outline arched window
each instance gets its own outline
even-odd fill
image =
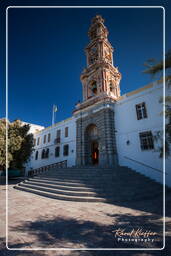
[[[51,136],[50,132],[48,135],[48,142],[50,142]]]
[[[91,89],[94,95],[98,94],[97,93],[97,85],[96,81],[93,81],[91,84]]]
[[[35,160],[39,159],[38,158],[38,151],[36,151],[35,156]]]
[[[40,137],[38,137],[37,141],[37,145],[41,144],[40,143]]]
[[[59,157],[60,155],[60,147],[58,145],[55,149],[55,157]]]
[[[47,158],[49,157],[49,148],[46,149],[45,158]]]
[[[42,152],[41,158],[44,159],[45,157],[45,149],[43,149]]]
[[[44,145],[46,142],[46,135],[44,135]]]
[[[68,137],[68,127],[65,127],[65,137]]]

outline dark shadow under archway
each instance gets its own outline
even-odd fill
[[[98,141],[92,141],[91,144],[91,157],[92,165],[98,165],[99,163],[99,145]]]
[[[85,165],[98,165],[99,163],[99,142],[98,129],[96,125],[95,124],[92,124],[88,125],[85,131],[84,138],[84,146],[85,154],[84,153],[85,160],[84,158]]]

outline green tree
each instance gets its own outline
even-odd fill
[[[159,76],[160,79],[163,80],[163,60],[158,61],[155,59],[150,59],[144,64],[146,68],[147,69],[143,71],[143,73],[148,74],[149,74],[154,78],[155,76]],[[165,70],[166,74],[165,79],[167,84],[170,85],[171,85],[171,49],[166,53],[165,58]]]
[[[28,160],[33,150],[33,135],[29,133],[30,126],[28,125],[24,125],[20,122],[22,121],[17,120],[11,123],[5,119],[1,119],[0,122],[0,165],[1,169],[5,169],[6,165],[6,126],[7,124],[8,136],[7,144],[8,148],[8,168],[14,168],[21,169],[25,166],[24,165]]]
[[[5,119],[1,119],[0,122],[0,170],[1,170],[5,169],[6,161],[6,121]],[[11,158],[10,154],[9,156],[9,160]]]
[[[162,97],[159,102],[161,103],[165,102],[165,116],[166,120],[165,133],[165,150],[166,156],[169,156],[170,154],[170,145],[169,145],[171,142],[171,96],[167,94],[164,101]],[[158,75],[158,79],[162,82],[164,78],[163,77],[163,60],[159,61],[158,61],[154,59],[149,59],[144,65],[146,66],[146,70],[142,71],[146,74],[150,74],[153,78]],[[166,53],[165,60],[165,76],[166,88],[167,86],[170,87],[171,85],[171,49]],[[155,136],[156,141],[157,140],[160,140],[162,145],[163,145],[162,140],[162,133],[159,132],[157,136]],[[163,155],[163,146],[161,146],[159,150],[160,150],[160,157],[164,156]]]

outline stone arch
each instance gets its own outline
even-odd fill
[[[92,165],[91,152],[91,146],[90,146],[93,140],[98,143],[94,146],[99,148],[99,166],[112,166],[117,165],[117,154],[116,145],[115,132],[114,111],[109,106],[93,113],[91,110],[87,111],[87,116],[78,118],[76,122],[77,127],[76,140],[77,149],[76,152],[76,160],[78,166],[85,165]],[[94,137],[90,135],[93,133]]]
[[[88,91],[88,96],[89,98],[97,95],[98,91],[97,84],[97,82],[94,78],[93,80],[89,82]]]
[[[98,128],[96,124],[92,123],[88,125],[85,130],[85,134],[92,137],[95,136],[99,135],[98,134]]]

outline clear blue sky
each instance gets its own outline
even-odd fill
[[[56,121],[62,120],[70,116],[77,100],[82,100],[82,86],[80,80],[80,75],[83,69],[86,65],[86,60],[84,50],[89,41],[87,34],[92,18],[97,14],[101,14],[105,20],[105,24],[109,31],[109,40],[115,49],[114,56],[114,63],[122,74],[122,78],[120,86],[122,94],[126,93],[151,82],[151,77],[142,73],[144,69],[143,63],[150,58],[155,58],[160,60],[162,56],[162,9],[101,9],[97,8],[81,9],[32,9],[9,9],[9,115],[10,121],[18,118],[27,122],[34,123],[46,126],[51,125],[52,105],[55,104],[58,106]],[[18,1],[16,5],[31,5],[32,1]],[[153,2],[153,5],[162,5],[162,1],[152,1],[148,1],[148,6]],[[50,1],[37,1],[38,5],[47,5]],[[1,74],[1,82],[5,82],[4,75],[4,65]],[[147,1],[140,1],[141,6],[147,4]],[[51,1],[52,5],[58,5],[58,1]],[[168,20],[166,30],[171,26]],[[113,5],[118,5],[117,1],[113,1]],[[6,55],[2,52],[1,60]],[[5,116],[4,108],[1,116]],[[12,0],[9,5],[15,5]],[[168,4],[166,8],[171,8]],[[0,43],[4,46],[4,41]],[[166,45],[168,49],[171,45]],[[3,98],[5,94],[3,90]],[[4,98],[2,102],[5,103]]]

